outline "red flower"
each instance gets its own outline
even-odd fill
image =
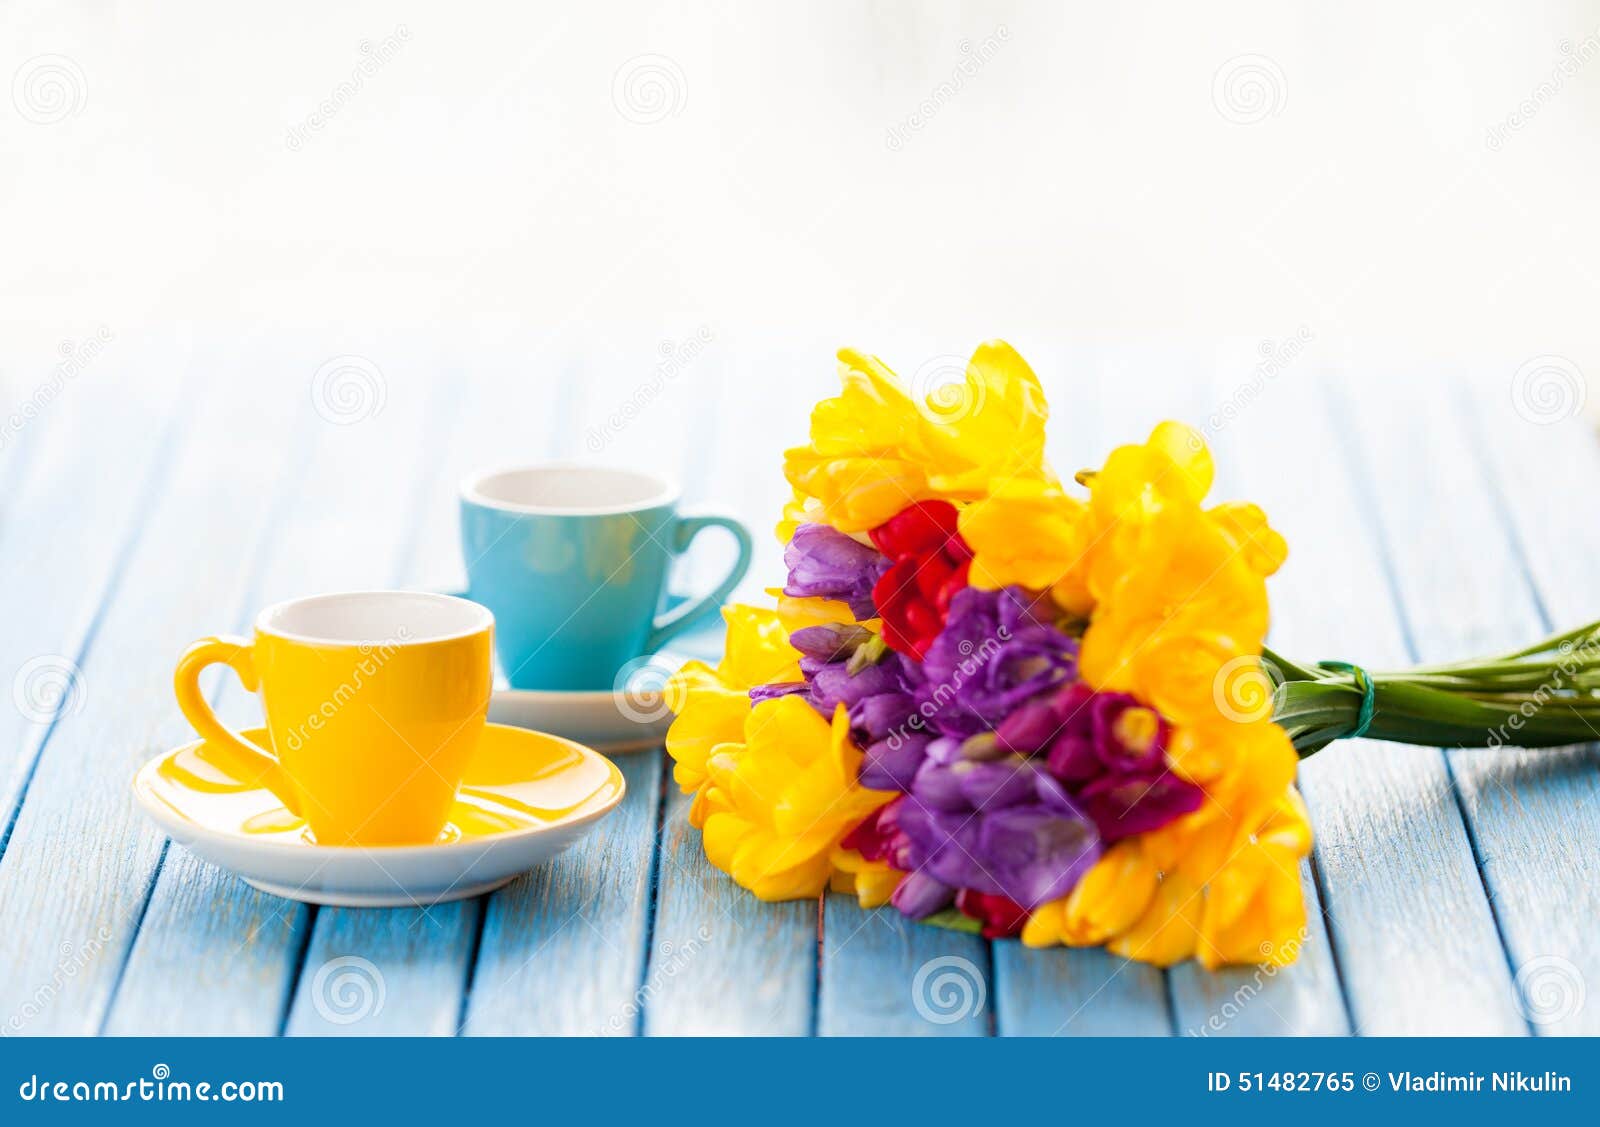
[[[957,893],[955,905],[963,914],[982,922],[982,936],[992,939],[1013,937],[1020,934],[1029,914],[1027,909],[1004,896],[963,889]]]
[[[951,598],[967,585],[972,552],[957,531],[957,508],[946,501],[924,501],[911,505],[869,533],[874,544],[893,564],[873,587],[873,601],[883,622],[883,637],[888,646],[920,661],[931,643],[943,629]]]

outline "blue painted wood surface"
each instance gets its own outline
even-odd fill
[[[447,353],[343,340],[336,350],[371,355],[384,373],[381,411],[338,426],[316,412],[306,392],[328,349],[197,345],[179,366],[170,345],[136,345],[92,394],[63,396],[0,452],[0,671],[16,685],[64,671],[59,699],[47,695],[0,715],[0,1022],[20,1019],[19,1032],[1023,1035],[1453,1032],[1600,1033],[1600,1006],[1572,1006],[1570,994],[1600,976],[1600,759],[1591,746],[1555,753],[1444,751],[1361,742],[1333,747],[1303,768],[1319,840],[1301,878],[1313,909],[1300,963],[1277,974],[1246,968],[1208,975],[1190,964],[1164,972],[1096,951],[1028,951],[1015,942],[913,927],[889,911],[864,912],[849,899],[766,905],[707,864],[660,749],[625,757],[625,805],[589,840],[489,897],[423,910],[312,909],[264,895],[169,844],[133,808],[126,779],[147,756],[188,737],[169,693],[172,658],[191,637],[241,627],[268,600],[322,588],[459,583],[453,483],[473,465],[581,456],[658,468],[682,478],[689,503],[736,511],[757,529],[757,567],[747,597],[780,579],[780,546],[769,535],[785,491],[778,454],[804,434],[804,413],[833,383],[829,344],[726,339],[697,322],[613,339],[580,360],[562,334],[539,336],[488,318],[481,338]],[[1184,416],[1204,426],[1219,462],[1219,495],[1261,502],[1293,546],[1274,586],[1274,640],[1287,653],[1382,665],[1468,656],[1596,615],[1600,537],[1572,498],[1600,487],[1600,447],[1581,419],[1527,421],[1509,401],[1499,372],[1429,381],[1334,369],[1314,348],[1262,379],[1257,342],[1212,348],[1015,341],[1034,360],[1056,408],[1049,453],[1062,474],[1098,462],[1115,443],[1140,439],[1160,416]],[[382,1002],[353,1023],[325,997],[337,975],[352,965],[381,986]],[[256,705],[236,684],[217,679],[213,692],[222,714],[242,724]],[[718,567],[714,546],[684,561],[677,585],[691,590]],[[141,346],[165,357],[160,377],[133,367]],[[927,359],[874,342],[903,371]]]

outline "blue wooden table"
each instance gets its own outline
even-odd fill
[[[1303,876],[1312,924],[1299,962],[1285,972],[1157,970],[1094,951],[1040,951],[917,926],[834,895],[820,903],[760,904],[706,864],[660,750],[621,756],[627,801],[578,849],[485,898],[418,910],[317,909],[264,895],[171,844],[135,811],[128,780],[145,758],[191,737],[171,697],[171,666],[191,638],[244,627],[261,604],[297,594],[338,588],[458,583],[454,483],[475,465],[592,457],[676,474],[691,501],[742,515],[761,535],[749,597],[781,576],[779,545],[766,534],[785,496],[779,452],[803,436],[807,407],[833,389],[832,340],[740,336],[689,322],[656,334],[536,333],[490,319],[471,342],[429,343],[407,329],[353,338],[337,328],[290,345],[261,332],[215,340],[111,339],[64,375],[55,356],[10,376],[13,415],[0,456],[0,672],[12,694],[0,715],[0,1030],[8,1034],[625,1033],[1012,1035],[1313,1033],[1600,1034],[1600,1000],[1583,996],[1600,975],[1600,782],[1595,749],[1444,751],[1361,742],[1333,746],[1301,769],[1318,839]],[[1520,395],[1517,355],[1431,370],[1398,359],[1336,364],[1312,345],[1072,343],[1044,334],[1012,338],[1041,374],[1052,399],[1051,462],[1069,472],[1170,415],[1205,428],[1217,453],[1221,494],[1258,500],[1291,542],[1290,562],[1274,583],[1274,645],[1291,655],[1395,666],[1512,647],[1600,614],[1600,449],[1581,414]],[[906,373],[930,360],[926,342],[860,341]],[[256,701],[219,676],[214,700],[232,724],[249,723]],[[709,545],[677,580],[690,590],[720,565]],[[329,996],[351,967],[365,976],[366,1000]]]

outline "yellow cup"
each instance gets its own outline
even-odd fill
[[[371,591],[314,596],[276,604],[257,616],[253,637],[206,637],[190,647],[178,663],[174,685],[181,710],[215,754],[271,790],[307,822],[319,845],[384,845],[430,843],[439,837],[468,761],[483,731],[492,688],[493,615],[481,605],[451,596],[411,592]],[[214,663],[227,664],[263,702],[271,753],[223,726],[198,687],[201,670]]]

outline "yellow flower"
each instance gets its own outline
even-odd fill
[[[1243,555],[1247,564],[1264,578],[1272,575],[1281,567],[1287,555],[1287,546],[1283,537],[1269,526],[1264,512],[1257,506],[1247,503],[1231,502],[1211,508],[1207,513],[1220,529],[1232,540]]]
[[[1267,600],[1264,582],[1226,535],[1197,511],[1179,507],[1158,512],[1097,553],[1090,586],[1099,586],[1093,618],[1083,640],[1079,663],[1083,677],[1096,689],[1134,692],[1176,723],[1202,721],[1218,715],[1215,684],[1222,667],[1236,658],[1259,654],[1267,626]]]
[[[1096,946],[1128,930],[1142,915],[1157,889],[1159,874],[1136,837],[1113,844],[1065,898],[1041,906],[1027,921],[1021,937],[1025,945],[1039,947],[1064,943],[1073,946]]]
[[[963,381],[931,388],[919,398],[913,395],[890,369],[877,359],[848,349],[839,353],[842,393],[818,404],[811,415],[810,444],[786,452],[785,473],[796,494],[777,530],[781,538],[803,519],[819,520],[848,533],[873,529],[915,501],[942,498],[954,501],[980,500],[999,483],[1020,477],[1050,478],[1043,456],[1046,407],[1044,394],[1032,371],[1011,346],[999,341],[982,344],[969,360]]]
[[[1053,589],[1059,603],[1070,610],[1085,614],[1091,606],[1084,584],[1085,545],[1080,532],[1087,510],[1082,502],[1065,494],[1058,482],[1037,478],[1017,478],[999,482],[990,495],[963,508],[959,518],[960,533],[974,553],[969,575],[971,585],[990,590],[1016,584],[1038,590]]]
[[[881,861],[868,861],[854,850],[839,848],[832,853],[834,872],[829,884],[832,891],[854,894],[862,908],[871,909],[887,904],[905,874]]]
[[[877,526],[913,501],[931,496],[918,436],[923,420],[897,377],[877,359],[845,349],[838,354],[842,394],[818,403],[811,416],[811,445],[789,450],[785,456],[785,474],[797,494],[795,506],[786,512],[786,523],[809,507],[820,520],[846,532],[863,531]]]
[[[1044,449],[1048,404],[1036,376],[1023,358],[1008,343],[999,340],[982,343],[968,361],[963,381],[930,388],[917,406],[927,425],[919,433],[929,460],[927,479],[936,492],[950,499],[973,500],[987,495],[997,484],[1020,477],[1054,478],[1045,466]]]
[[[1238,848],[1207,883],[1196,956],[1208,970],[1225,964],[1262,962],[1281,966],[1293,962],[1305,940],[1306,918],[1299,863],[1311,848],[1311,832],[1308,815],[1298,793],[1291,789],[1281,795],[1264,821],[1241,841]]]
[[[761,703],[747,716],[744,748],[736,754],[717,752],[707,762],[710,783],[703,843],[709,861],[764,901],[819,896],[833,872],[833,853],[847,832],[895,795],[862,787],[856,782],[862,756],[850,739],[847,711],[841,703],[831,725],[801,698],[789,696]]]
[[[707,763],[714,752],[736,753],[742,745],[745,721],[751,709],[750,688],[775,681],[800,680],[799,653],[787,642],[789,630],[777,612],[744,605],[732,605],[722,609],[728,632],[725,655],[714,669],[699,661],[688,662],[666,683],[665,702],[676,715],[664,743],[674,762],[673,777],[685,794],[697,794],[707,781]],[[692,825],[703,825],[706,805],[698,795],[689,817]]]
[[[1169,967],[1194,955],[1197,948],[1203,904],[1200,889],[1180,873],[1166,873],[1159,882],[1150,901],[1138,920],[1105,945],[1113,954],[1162,967]]]

